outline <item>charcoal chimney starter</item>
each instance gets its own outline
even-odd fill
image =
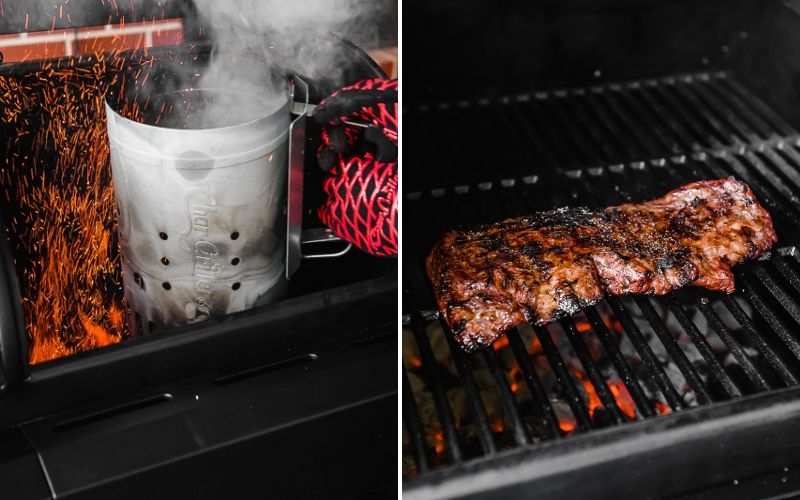
[[[168,111],[159,115],[153,124],[124,117],[106,103],[107,128],[111,153],[112,177],[115,184],[125,297],[129,308],[129,323],[134,333],[177,326],[250,308],[282,298],[286,291],[282,220],[286,187],[290,117],[289,94],[269,98],[233,90],[207,89],[188,89],[154,96],[155,105]],[[229,111],[235,108],[248,110],[243,115],[226,112],[214,114],[215,110]]]

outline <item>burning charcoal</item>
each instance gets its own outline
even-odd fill
[[[619,379],[612,379],[608,381],[609,388],[620,410],[628,419],[633,420],[637,418],[637,409],[634,401],[626,385]]]
[[[577,426],[573,413],[566,402],[559,400],[550,401],[557,419],[559,428],[564,432],[572,432]]]

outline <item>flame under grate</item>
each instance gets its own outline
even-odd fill
[[[408,131],[421,137],[440,137],[443,145],[423,145],[425,156],[442,168],[409,172],[404,210],[406,226],[403,355],[403,470],[405,478],[460,462],[490,457],[502,450],[564,438],[572,434],[667,414],[768,390],[797,385],[800,372],[800,257],[794,247],[800,227],[800,148],[797,133],[726,73],[683,76],[614,85],[420,107],[405,114]],[[492,350],[472,355],[463,354],[431,311],[436,307],[422,266],[425,253],[443,232],[455,226],[477,224],[566,205],[602,206],[650,199],[693,180],[734,176],[747,182],[773,217],[780,242],[768,259],[736,268],[737,293],[731,296],[689,288],[665,297],[616,297],[546,328],[526,326],[515,329]]]

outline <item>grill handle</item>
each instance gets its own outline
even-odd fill
[[[309,243],[327,243],[343,241],[326,228],[302,230],[303,210],[303,189],[305,158],[306,126],[307,118],[316,106],[309,105],[309,87],[301,78],[295,76],[291,85],[292,112],[296,115],[289,128],[289,156],[287,198],[287,238],[286,261],[286,278],[289,279],[299,268],[302,259],[336,258],[344,255],[350,251],[353,244],[349,244],[340,251],[328,253],[304,253],[302,246]]]
[[[302,231],[302,243],[307,244],[322,243],[343,242],[345,241],[335,235],[331,229],[327,228],[316,228]],[[309,259],[332,258],[342,256],[349,252],[353,245],[349,243],[339,251],[328,253],[320,253],[314,254],[305,252],[302,256],[303,259]]]

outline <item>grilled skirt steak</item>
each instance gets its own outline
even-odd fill
[[[469,352],[489,345],[509,329],[526,321],[545,324],[574,313],[601,300],[604,295],[643,294],[662,295],[688,284],[731,293],[735,288],[731,267],[744,260],[759,257],[770,249],[776,240],[771,218],[745,183],[730,178],[695,182],[670,192],[658,199],[638,204],[627,204],[601,209],[565,208],[447,233],[433,248],[427,260],[427,273],[433,284],[439,309],[462,347]]]

